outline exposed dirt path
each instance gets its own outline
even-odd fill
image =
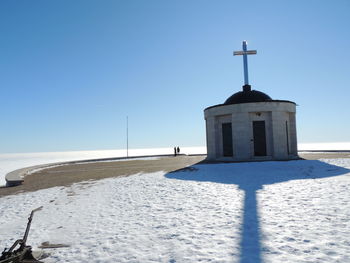
[[[35,191],[56,186],[67,186],[79,182],[91,180],[97,180],[110,177],[126,176],[138,173],[148,173],[160,171],[170,172],[176,170],[195,164],[204,160],[206,156],[178,156],[176,157],[164,157],[154,160],[129,160],[102,162],[86,163],[62,165],[57,167],[47,168],[29,175],[25,179],[22,185],[14,187],[4,187],[0,188],[0,197],[21,192]],[[300,153],[299,157],[309,160],[314,160],[324,158],[350,158],[350,152],[336,152],[316,153]]]
[[[87,163],[63,165],[56,167],[48,168],[31,174],[25,177],[23,184],[15,187],[6,187],[0,188],[0,197],[2,196],[14,194],[21,192],[35,191],[56,186],[66,186],[75,183],[90,180],[97,180],[110,177],[126,176],[138,173],[149,173],[159,171],[164,171],[168,172],[183,168],[187,166],[192,165],[201,161],[206,157],[204,156],[179,156],[175,157],[164,157],[154,160],[129,160],[102,162]]]
[[[327,159],[340,158],[350,158],[350,152],[302,152],[298,154],[300,157],[309,160]]]

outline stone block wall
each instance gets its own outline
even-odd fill
[[[207,150],[208,154],[207,158],[210,160],[231,160],[236,161],[259,160],[274,160],[295,159],[297,156],[297,144],[295,114],[295,104],[292,102],[270,101],[268,102],[260,102],[225,105],[219,105],[214,107],[208,108],[204,111],[206,123],[207,139]],[[252,123],[259,120],[265,121],[266,144],[267,155],[263,157],[254,156],[254,148]],[[222,136],[221,125],[225,122],[231,121],[232,127],[233,157],[223,157]]]

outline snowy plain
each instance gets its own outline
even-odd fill
[[[160,172],[148,174],[138,174],[128,177],[103,179],[99,181],[78,183],[68,187],[57,187],[0,198],[0,248],[9,247],[15,240],[23,235],[27,217],[31,210],[42,205],[44,209],[35,214],[28,241],[35,249],[43,242],[70,244],[71,247],[45,250],[51,255],[44,262],[233,262],[350,262],[350,159],[305,160],[280,162],[240,163],[205,165],[194,165],[193,169],[175,173]]]
[[[189,262],[238,262],[242,263],[283,262],[350,262],[350,158],[338,159],[304,160],[281,162],[234,163],[229,164],[195,165],[193,169],[175,173],[161,172],[77,183],[68,187],[57,187],[0,198],[0,249],[10,246],[18,238],[22,237],[27,221],[27,217],[32,209],[43,205],[43,210],[36,213],[32,225],[28,241],[35,249],[43,242],[68,244],[70,247],[44,250],[51,255],[44,262]],[[35,165],[28,159],[23,164],[27,166]],[[38,153],[35,163],[42,159]],[[96,158],[87,155],[86,159]]]

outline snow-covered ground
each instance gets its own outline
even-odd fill
[[[0,198],[0,248],[9,247],[15,239],[23,235],[27,217],[32,209],[42,205],[44,209],[35,214],[28,242],[36,248],[43,242],[70,244],[69,248],[50,249],[46,251],[52,255],[44,262],[200,262],[326,262],[350,262],[350,159],[331,159],[327,160],[305,160],[282,162],[269,162],[196,165],[194,170],[167,174],[160,172],[149,174],[139,174],[127,177],[105,179],[100,181],[75,184],[69,187],[58,187],[4,197]]]
[[[26,153],[6,154],[0,154],[0,186],[6,184],[5,177],[6,174],[14,170],[26,167],[51,163],[63,162],[80,160],[84,160],[106,158],[111,158],[126,157],[126,150],[101,150],[99,151],[81,151],[59,152]],[[129,156],[141,156],[156,155],[173,154],[173,148],[152,148],[150,149],[129,149]],[[181,147],[181,153],[188,154],[201,154],[206,152],[205,147]]]

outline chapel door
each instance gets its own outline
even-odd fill
[[[232,133],[232,124],[230,123],[222,123],[222,128],[223,154],[224,157],[231,157],[233,156],[233,152]]]
[[[254,156],[265,156],[267,155],[266,150],[266,138],[265,125],[265,121],[253,121],[253,129],[254,149]]]

